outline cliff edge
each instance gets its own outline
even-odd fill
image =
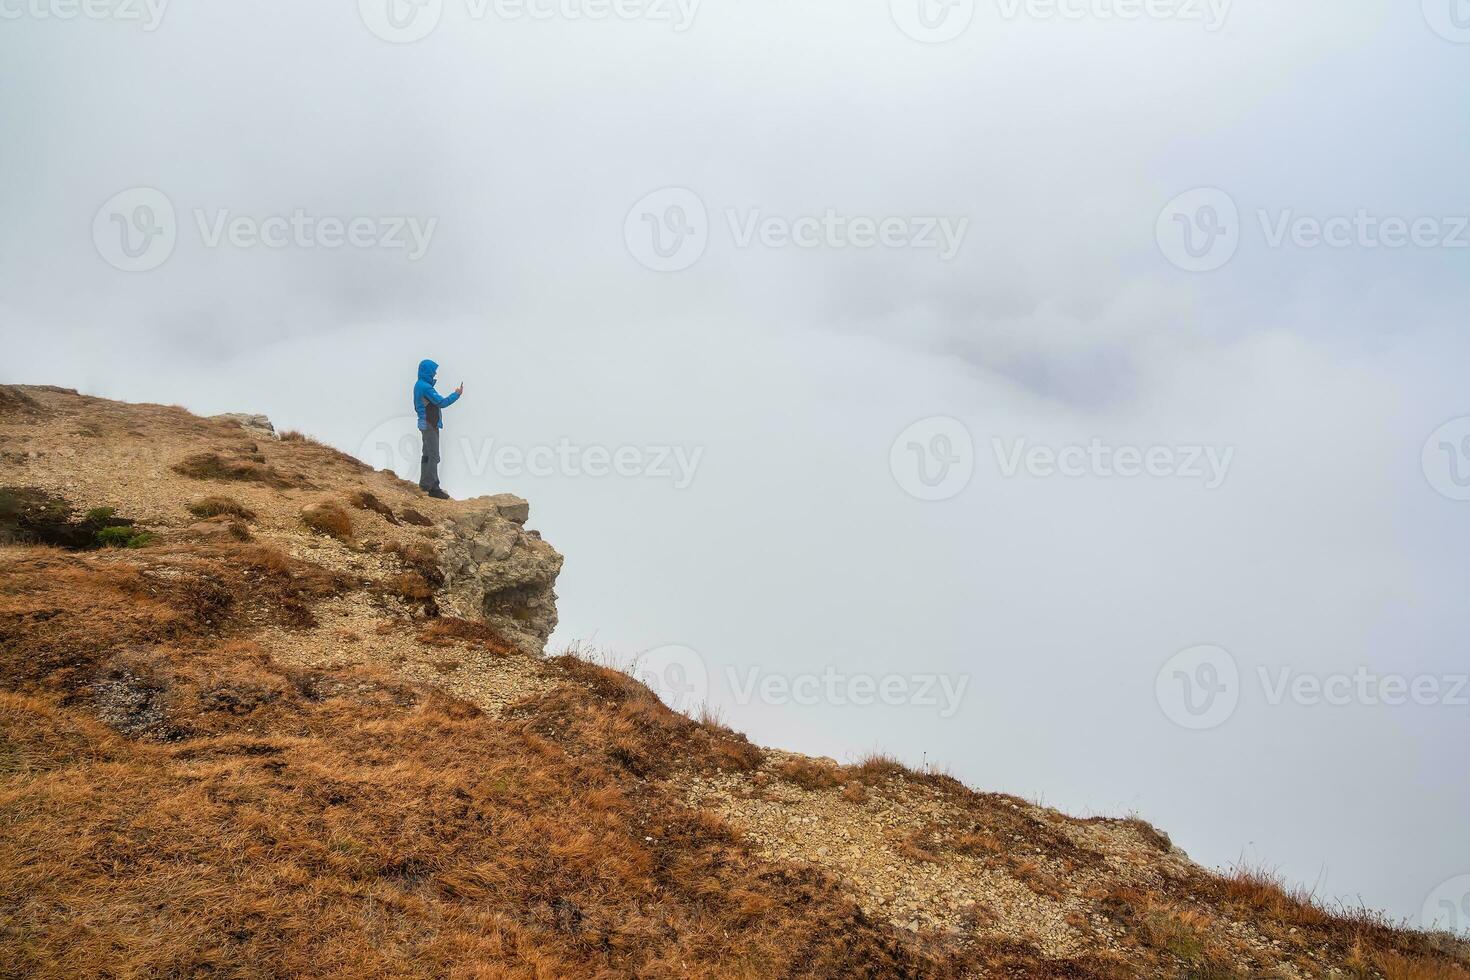
[[[1352,978],[1469,978],[1467,947],[1454,937],[1406,931],[1366,911],[1326,907],[1255,870],[1216,873],[1197,866],[1161,832],[1137,819],[1079,818],[874,756],[851,766],[756,746],[726,727],[674,713],[631,677],[570,655],[546,656],[563,559],[529,524],[528,503],[510,495],[441,502],[332,448],[251,414],[201,418],[173,406],[123,404],[46,386],[0,386],[0,976],[710,976]]]

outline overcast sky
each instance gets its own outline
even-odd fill
[[[534,524],[567,556],[555,642],[650,665],[673,699],[697,694],[755,740],[846,760],[877,750],[1081,814],[1138,812],[1204,863],[1262,862],[1331,896],[1470,926],[1470,784],[1464,777],[1470,703],[1464,621],[1470,515],[1470,401],[1465,381],[1470,144],[1470,11],[1462,0],[1148,0],[806,0],[540,0],[211,4],[130,0],[0,0],[0,378],[216,411],[255,411],[407,473],[409,388],[418,359],[433,356],[468,395],[447,414],[445,486],[458,497],[507,490],[530,498]]]

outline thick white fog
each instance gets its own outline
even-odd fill
[[[0,381],[60,384],[109,397],[256,413],[408,474],[400,445],[417,361],[439,360],[441,391],[465,381],[466,397],[446,413],[444,486],[458,497],[509,490],[532,500],[532,523],[567,556],[555,646],[632,661],[673,701],[703,702],[755,740],[849,761],[876,750],[1080,814],[1138,812],[1204,864],[1265,863],[1329,896],[1456,928],[1470,924],[1470,785],[1463,776],[1470,710],[1464,616],[1470,534],[1470,389],[1465,382],[1470,143],[1470,12],[1461,1],[974,0],[704,0],[363,0],[357,4],[0,0]]]

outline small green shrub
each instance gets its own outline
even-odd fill
[[[156,540],[156,535],[127,526],[109,526],[96,532],[95,537],[97,544],[106,547],[129,548],[141,548]]]
[[[115,508],[109,507],[99,507],[87,511],[85,515],[85,521],[89,523],[100,524],[105,524],[117,514]]]
[[[103,528],[95,533],[95,538],[98,544],[105,546],[124,547],[132,540],[133,530],[128,527],[117,526]]]

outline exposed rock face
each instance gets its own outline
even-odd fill
[[[442,605],[447,612],[468,619],[483,619],[515,645],[532,655],[540,655],[557,623],[554,586],[564,559],[534,531],[523,530],[530,511],[527,501],[509,494],[461,501],[447,528],[451,533],[440,541],[440,565],[445,577]]]
[[[276,439],[277,435],[272,422],[267,416],[259,414],[237,413],[227,413],[211,417],[218,420],[234,422],[253,436],[265,439]]]

